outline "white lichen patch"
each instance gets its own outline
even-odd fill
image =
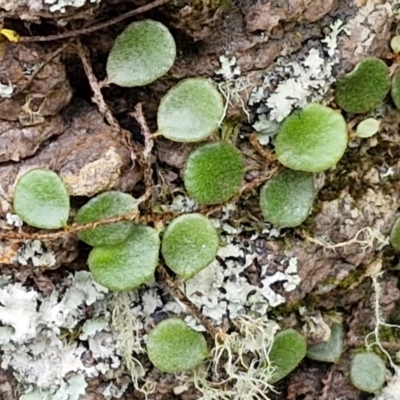
[[[0,97],[3,98],[8,98],[12,97],[13,91],[14,93],[14,88],[11,82],[10,81],[7,85],[0,82]]]
[[[56,257],[54,252],[45,248],[42,242],[38,240],[26,240],[18,250],[17,254],[17,258],[18,262],[22,265],[26,265],[30,262],[36,267],[52,267],[56,262]],[[18,220],[13,219],[9,222],[18,223]]]
[[[288,57],[282,57],[277,60],[275,68],[264,76],[263,84],[253,90],[249,100],[249,106],[255,107],[256,123],[252,126],[261,134],[264,145],[268,140],[268,136],[275,134],[279,123],[285,119],[294,109],[301,108],[310,102],[325,103],[330,101],[329,91],[335,79],[333,72],[334,65],[339,62],[337,51],[337,38],[344,30],[343,23],[339,20],[330,25],[331,33],[321,40],[321,46],[310,49],[302,58],[288,59]]]
[[[46,5],[50,5],[49,9],[51,13],[52,12],[58,12],[65,13],[67,8],[68,7],[72,7],[77,8],[82,7],[90,3],[93,4],[100,3],[101,0],[44,0],[44,4]]]

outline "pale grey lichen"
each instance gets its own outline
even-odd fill
[[[26,265],[30,262],[36,267],[52,267],[56,262],[56,257],[54,252],[45,248],[42,242],[38,240],[27,240],[20,246],[17,252],[17,258],[18,262],[22,265]],[[11,217],[9,217],[8,221],[19,224],[18,220]]]
[[[49,5],[51,6],[49,8],[50,12],[58,12],[65,13],[67,7],[72,7],[77,8],[82,7],[86,4],[93,3],[91,4],[100,3],[101,0],[44,0],[44,4]]]

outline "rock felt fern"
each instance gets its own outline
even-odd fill
[[[112,191],[108,191],[100,194],[92,199],[79,210],[75,218],[75,222],[83,224],[97,221],[108,218],[120,216],[137,210],[137,201],[131,196],[122,192]],[[134,224],[126,221],[107,225],[100,226],[95,228],[84,231],[78,234],[79,239],[87,243],[92,246],[109,246],[117,244],[125,240],[132,231]]]
[[[157,119],[159,132],[168,139],[179,142],[197,142],[205,139],[216,131],[222,118],[224,111],[224,106],[222,96],[214,85],[206,79],[202,78],[191,78],[182,81],[172,88],[164,97],[161,101],[158,111]]]
[[[159,249],[159,240],[158,233],[152,228],[140,225],[134,225],[133,230],[125,241],[119,244],[112,246],[96,247],[90,252],[88,262],[89,267],[94,279],[102,285],[111,290],[118,291],[123,291],[133,289],[149,281],[153,278],[158,261]]]
[[[341,78],[337,83],[335,91],[335,100],[340,107],[347,112],[356,113],[365,113],[373,109],[383,101],[389,91],[390,87],[389,69],[383,61],[376,58],[370,57],[359,62],[351,72]]]
[[[57,229],[63,227],[67,224],[70,208],[69,195],[62,181],[56,173],[49,170],[35,169],[28,172],[18,179],[15,189],[13,204],[14,210],[22,220],[31,226],[38,228],[49,229]]]
[[[239,150],[231,144],[224,142],[217,142],[204,145],[192,152],[187,161],[184,172],[184,184],[190,196],[200,204],[215,204],[222,203],[228,200],[238,193],[244,177],[244,163],[243,158]]]
[[[216,255],[219,244],[219,240],[217,232],[215,228],[209,219],[200,214],[192,214],[188,215],[183,215],[173,220],[164,233],[161,251],[167,266],[178,275],[186,279],[190,278],[203,269],[212,262]]]
[[[261,188],[260,197],[260,207],[265,220],[280,227],[294,227],[300,225],[307,217],[310,213],[313,201],[316,194],[316,190],[314,186],[314,179],[312,173],[300,171],[286,170],[271,179]]]
[[[154,330],[149,333],[147,344],[147,350],[150,361],[161,371],[170,373],[184,371],[192,369],[200,364],[208,355],[208,351],[206,341],[202,334],[191,329],[181,320],[176,318],[172,318],[163,321],[156,326]]]
[[[131,23],[116,39],[108,57],[106,69],[107,69],[108,82],[124,87],[144,86],[154,81],[167,73],[172,66],[176,56],[176,47],[174,39],[168,29],[162,24],[156,21],[150,20],[144,20]]]
[[[275,141],[276,152],[278,159],[282,164],[291,169],[312,172],[319,172],[328,169],[337,163],[343,155],[346,149],[348,141],[347,128],[344,118],[338,113],[332,109],[318,104],[310,103],[301,110],[291,115],[284,121]]]

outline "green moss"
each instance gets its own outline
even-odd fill
[[[383,61],[372,57],[360,61],[351,72],[344,76],[337,82],[335,92],[335,101],[344,111],[355,113],[365,113],[373,109],[381,103],[389,91],[390,87],[389,69]]]

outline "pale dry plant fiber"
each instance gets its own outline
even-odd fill
[[[279,327],[274,321],[269,321],[266,316],[257,318],[247,315],[242,315],[233,322],[237,330],[228,335],[222,332],[215,337],[215,344],[211,354],[212,360],[207,371],[199,369],[195,371],[193,378],[195,387],[202,392],[201,400],[269,400],[268,392],[273,391],[273,386],[268,383],[274,373],[274,367],[270,364],[269,355],[273,342],[274,336]],[[212,373],[214,378],[218,380],[221,369],[228,377],[217,383],[206,380],[207,373]]]
[[[119,345],[119,354],[123,357],[126,367],[130,373],[133,385],[135,389],[144,393],[146,397],[153,392],[156,386],[156,383],[142,379],[146,373],[145,369],[139,360],[133,355],[140,354],[145,354],[146,352],[142,345],[142,339],[140,333],[142,329],[142,324],[135,316],[130,309],[129,302],[129,295],[125,292],[114,294],[114,306],[112,314],[112,326],[120,335],[121,341]],[[145,383],[140,383],[139,381],[143,381]]]

